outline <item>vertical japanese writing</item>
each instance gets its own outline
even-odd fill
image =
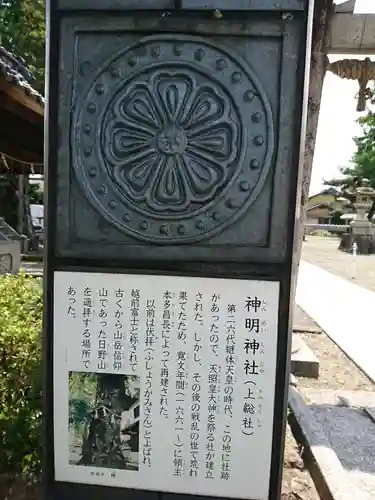
[[[201,375],[198,370],[202,363],[201,354],[202,344],[203,310],[203,294],[199,292],[196,295],[194,309],[194,324],[195,328],[194,335],[193,360],[192,361],[193,373],[192,390],[191,394],[192,400],[191,408],[190,437],[190,456],[189,475],[192,477],[198,477],[199,471],[199,460],[198,460],[200,448],[201,435]]]
[[[160,396],[160,413],[168,420],[168,399],[170,360],[171,353],[170,352],[170,335],[173,323],[173,309],[172,300],[173,296],[171,292],[165,291],[163,298],[163,306],[162,329],[162,343],[161,347],[162,351],[160,374],[160,385],[161,389]]]
[[[267,322],[268,314],[262,314],[267,312],[267,303],[264,299],[260,301],[257,297],[251,298],[250,296],[249,307],[255,307],[260,308],[261,322],[260,333],[267,333],[268,329],[268,324]],[[259,374],[263,375],[265,371],[265,365],[264,360],[265,348],[264,343],[262,337],[259,340],[259,346],[253,343],[248,347],[253,351],[253,355],[257,354],[256,355],[259,363]],[[260,428],[262,427],[263,400],[264,399],[263,390],[262,384],[258,382],[256,415],[257,417],[257,427]]]
[[[185,464],[184,457],[184,449],[183,434],[185,423],[185,401],[187,385],[187,366],[188,356],[184,346],[181,350],[177,350],[176,355],[176,375],[175,390],[176,400],[175,423],[174,459],[174,476],[183,476],[185,472],[184,468]],[[181,344],[186,344],[187,330],[187,314],[186,310],[188,298],[186,291],[180,291],[179,296],[179,307],[177,329],[177,342],[180,349]]]
[[[254,434],[256,410],[256,400],[255,396],[257,387],[257,378],[259,374],[259,363],[256,356],[260,346],[259,340],[254,336],[260,333],[260,325],[259,310],[262,304],[261,300],[256,296],[254,297],[248,297],[245,301],[245,326],[250,336],[244,340],[244,349],[246,356],[244,366],[246,393],[243,409],[242,433],[247,436],[251,436]]]
[[[200,426],[201,416],[201,374],[198,372],[194,372],[193,376],[192,391],[191,417],[190,430],[190,458],[189,475],[192,477],[198,477],[199,463],[198,459],[200,448],[200,434],[201,430]]]
[[[56,273],[54,320],[54,381],[58,390],[64,375],[64,399],[56,392],[54,400],[57,423],[61,433],[57,440],[58,450],[56,461],[60,475],[69,481],[80,472],[79,464],[86,464],[85,475],[92,484],[145,489],[228,498],[264,498],[268,495],[274,438],[272,434],[274,416],[277,364],[278,330],[279,283],[259,280],[203,278],[112,273],[63,273]],[[92,453],[82,458],[80,452],[87,440],[85,429],[71,429],[68,424],[77,408],[71,403],[81,391],[91,409],[91,431],[103,466],[99,471],[93,462]],[[244,462],[248,465],[245,477],[240,470]]]
[[[215,364],[209,364],[208,383],[208,417],[206,429],[207,433],[206,454],[205,458],[206,466],[206,479],[214,479],[216,450],[215,441],[216,419],[216,414],[218,411],[218,399],[217,394],[218,390],[217,383],[219,380],[219,365]]]
[[[123,321],[122,316],[123,318],[124,298],[125,292],[121,289],[116,289],[115,292],[115,299],[116,303],[114,317],[113,349],[113,367],[114,371],[118,371],[123,369],[124,349],[124,342]]]
[[[76,296],[77,294],[76,289],[70,286],[69,286],[67,294],[68,298],[68,302],[67,315],[73,318],[76,318],[76,304],[77,300]]]
[[[187,293],[183,291],[181,291],[179,297],[179,303],[180,309],[178,315],[177,332],[178,336],[178,340],[183,340],[185,344],[186,342],[186,333],[187,327],[186,323],[187,319],[186,307],[187,301]]]
[[[215,475],[215,464],[217,451],[216,446],[216,416],[219,411],[218,404],[219,403],[218,394],[220,391],[220,365],[217,363],[209,365],[208,380],[208,417],[206,429],[207,433],[206,454],[205,459],[206,479],[214,479]],[[211,298],[211,303],[210,307],[211,311],[210,343],[210,347],[215,356],[218,356],[219,342],[220,304],[219,306],[220,295],[214,293]]]
[[[83,321],[82,348],[81,357],[82,355],[82,361],[86,369],[90,366],[91,362],[92,335],[91,329],[92,311],[92,289],[88,287],[84,288],[83,298],[82,321]]]
[[[260,321],[259,317],[258,312],[262,304],[261,300],[256,296],[254,297],[247,297],[245,304],[246,315],[245,320],[245,327],[249,333],[253,332],[259,335],[260,329]]]
[[[201,344],[202,339],[200,333],[203,326],[203,294],[199,292],[196,295],[196,299],[194,309],[194,323],[195,327],[194,342],[193,352],[194,362],[199,364],[199,366],[202,366],[201,352],[202,348],[202,342]]]
[[[275,382],[277,369],[279,283],[244,279],[229,280],[175,276],[99,273],[65,273],[56,273],[55,308],[54,380],[60,388],[59,378],[65,373],[64,400],[56,394],[54,400],[59,427],[62,431],[58,445],[65,452],[56,454],[60,472],[66,471],[68,480],[80,471],[76,465],[86,463],[85,473],[92,483],[120,487],[126,482],[129,488],[147,488],[157,491],[174,491],[179,493],[239,498],[266,498],[270,484],[269,465],[272,459]],[[89,455],[82,460],[78,453],[87,440],[85,431],[70,432],[69,423],[76,408],[70,403],[77,395],[78,390],[88,395],[85,400],[92,410],[92,432],[104,465],[99,472]],[[241,463],[248,463],[246,477],[241,474]],[[247,453],[249,447],[256,450],[256,455]]]
[[[254,419],[255,409],[256,383],[252,380],[247,379],[244,384],[245,384],[245,395],[243,409],[242,432],[245,436],[250,436],[254,434]]]
[[[131,297],[130,310],[131,314],[130,325],[130,332],[129,341],[130,345],[129,354],[129,358],[128,360],[133,372],[135,372],[137,367],[137,349],[139,341],[139,320],[140,298],[140,289],[131,289]]]
[[[143,422],[144,432],[144,439],[142,451],[143,455],[143,463],[149,467],[152,467],[152,444],[151,440],[152,430],[152,396],[153,392],[152,387],[152,371],[154,358],[155,330],[155,299],[148,299],[146,303],[146,328],[144,353],[145,359],[145,380],[144,403],[144,418]]]
[[[97,370],[106,370],[108,362],[108,320],[108,290],[104,288],[98,290],[99,312],[98,314],[100,325],[98,337],[97,365]]]
[[[213,294],[211,300],[211,316],[210,339],[210,346],[213,353],[218,357],[219,339],[219,323],[220,315],[219,317],[220,310],[219,303],[220,295]]]
[[[225,480],[229,480],[231,476],[232,435],[231,430],[231,422],[233,415],[234,386],[235,382],[236,343],[236,319],[235,315],[236,311],[236,304],[228,304],[227,309],[226,331],[225,346],[225,369],[224,392],[224,414],[226,418],[225,426],[222,438],[221,474],[221,479]]]

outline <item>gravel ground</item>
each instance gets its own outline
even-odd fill
[[[308,470],[304,468],[304,463],[300,456],[297,444],[290,430],[289,426],[287,426],[284,456],[284,464],[282,490],[282,495],[281,500],[321,500],[317,492]]]
[[[354,257],[350,254],[338,250],[339,242],[339,238],[308,236],[306,242],[304,242],[302,250],[302,259],[310,263],[318,266],[330,272],[370,290],[375,291],[375,255],[361,255]]]
[[[27,485],[20,479],[15,480],[17,481],[12,481],[4,475],[0,475],[0,500],[42,500],[42,494],[40,484],[31,484]]]
[[[304,333],[302,337],[320,360],[320,376],[318,380],[301,379],[301,385],[310,388],[360,390],[369,390],[374,391],[374,385],[338,347],[325,334],[319,335]],[[303,244],[302,259],[310,263],[318,266],[330,272],[375,292],[375,255],[360,256],[356,257],[338,250],[339,238],[308,236],[307,241]],[[302,323],[320,329],[299,307],[296,307],[294,324]]]
[[[320,370],[319,379],[298,378],[300,387],[315,389],[329,389],[333,390],[337,389],[355,391],[353,390],[371,391],[375,391],[375,386],[366,376],[330,339],[325,333],[315,334],[304,333],[300,335],[320,361]]]
[[[301,333],[300,335],[318,358],[320,362],[320,374],[319,379],[297,378],[298,387],[303,388],[321,389],[362,390],[375,391],[375,386],[357,367],[329,338],[309,316],[297,306],[294,315],[294,327],[301,331],[314,332],[316,333]],[[298,453],[298,447],[289,429],[288,428],[284,458],[284,471],[283,490],[286,494],[285,499],[297,500],[319,500],[320,498],[316,491],[315,487],[308,471],[304,469],[303,462]]]

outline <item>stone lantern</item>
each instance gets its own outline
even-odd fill
[[[371,221],[368,219],[367,215],[372,205],[375,198],[375,190],[370,185],[370,181],[367,179],[362,179],[353,191],[353,206],[356,212],[355,218],[350,224],[350,228],[352,236],[352,241],[357,243],[358,247],[359,253],[364,254],[373,253],[374,239],[374,228]]]
[[[356,215],[355,219],[351,223],[352,227],[356,227],[359,222],[360,224],[361,228],[364,221],[372,227],[371,221],[368,220],[367,215],[372,205],[375,198],[375,191],[370,185],[370,181],[367,179],[362,179],[360,183],[354,190],[354,200],[353,205],[356,211]]]

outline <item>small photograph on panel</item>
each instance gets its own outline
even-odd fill
[[[97,467],[137,471],[139,467],[139,431],[140,409],[140,380],[138,376],[118,374],[78,372],[69,372],[69,461],[70,465]]]

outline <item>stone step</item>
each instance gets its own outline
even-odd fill
[[[375,392],[365,391],[310,390],[304,389],[300,392],[290,385],[289,390],[289,423],[297,442],[304,447],[304,459],[321,498],[332,500],[373,500],[375,496],[375,422],[369,415],[375,407]]]
[[[318,359],[312,351],[298,334],[293,334],[292,344],[291,363],[291,373],[298,377],[315,378],[319,378],[319,366],[320,364]]]
[[[3,238],[6,239],[14,241],[20,241],[21,237],[16,230],[12,227],[5,221],[3,217],[0,217],[0,235],[3,235]]]

